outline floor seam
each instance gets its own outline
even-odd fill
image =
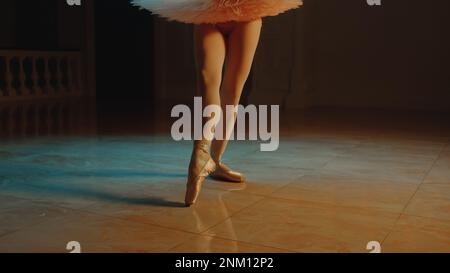
[[[215,236],[207,234],[201,234],[198,236],[205,236],[215,238],[222,240],[230,241],[240,243],[244,243],[250,245],[261,247],[264,247],[276,249],[284,251],[295,252],[299,252],[294,250],[285,248],[276,247],[268,245],[251,242],[238,240],[236,239],[232,239],[220,236]]]
[[[107,214],[104,214],[96,212],[86,210],[82,209],[84,210],[78,210],[78,212],[86,213],[88,214],[95,215],[122,221],[138,224],[144,224],[142,225],[152,226],[160,228],[174,231],[196,235],[197,235],[201,233],[190,231],[184,230],[154,223],[147,222],[143,221],[132,220],[123,218],[119,216],[115,216]]]
[[[342,154],[347,152],[353,149],[362,144],[362,141],[359,141],[358,143],[346,149],[340,153],[337,153],[337,154],[333,156],[328,160],[321,166],[317,168],[312,168],[310,174],[304,174],[300,175],[295,178],[291,180],[285,185],[279,188],[278,188],[269,194],[268,197],[273,194],[285,188],[294,182],[298,179],[302,178],[308,175],[312,175],[318,171],[324,169],[330,162],[334,160]]]
[[[256,201],[251,204],[240,209],[231,214],[227,217],[221,221],[210,227],[201,232],[200,235],[209,235],[205,233],[207,232],[214,228],[230,219],[233,216],[243,211],[244,210],[256,205],[257,204],[261,202],[268,197],[262,197],[261,199]]]
[[[270,196],[263,196],[261,199],[249,205],[244,207],[230,215],[226,218],[220,222],[210,227],[201,233],[202,235],[206,235],[205,233],[223,223],[230,219],[233,216],[241,212],[245,209],[247,209],[263,201],[264,199],[271,198]],[[321,169],[325,167],[328,162],[336,158],[339,155],[335,155],[337,156],[334,156],[322,166],[318,168],[317,168],[313,171],[317,171],[317,169]],[[348,148],[348,150],[353,149],[353,148],[359,146],[357,145],[361,145],[361,140],[359,143]],[[293,182],[296,179],[292,179],[291,182],[280,188],[283,188]],[[301,177],[305,175],[300,175],[297,177]],[[272,195],[275,191],[271,193]]]
[[[405,212],[407,208],[416,195],[420,188],[424,183],[425,180],[428,176],[431,171],[434,167],[436,163],[440,158],[443,153],[446,149],[448,144],[442,146],[438,154],[434,159],[433,162],[422,178],[421,183],[418,184],[416,189],[412,195],[408,200],[397,218],[393,226],[391,231],[386,235],[381,243],[382,244],[384,244],[386,240],[390,235],[391,233],[395,231],[395,228],[401,217],[409,214],[405,214]]]

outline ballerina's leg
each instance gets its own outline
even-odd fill
[[[227,61],[225,65],[225,73],[222,86],[221,97],[221,106],[224,113],[226,113],[226,106],[231,105],[235,106],[239,104],[240,99],[245,83],[248,78],[251,69],[255,54],[259,41],[262,25],[262,20],[258,19],[250,22],[241,22],[237,23],[227,37]],[[214,140],[212,144],[211,154],[215,162],[220,162],[221,157],[225,150],[228,142],[226,138],[222,140]],[[226,136],[229,136],[235,124],[236,116],[230,119],[224,118]]]

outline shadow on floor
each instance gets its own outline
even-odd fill
[[[37,193],[42,192],[51,194],[53,196],[60,195],[64,197],[72,197],[96,199],[109,202],[110,203],[120,203],[124,204],[148,206],[165,207],[185,207],[185,203],[181,202],[167,200],[163,198],[154,196],[144,196],[140,197],[124,196],[117,195],[117,194],[86,187],[78,187],[71,185],[50,185],[38,186],[26,184],[24,187],[16,184],[17,188],[16,189],[22,192],[27,191],[31,193]]]

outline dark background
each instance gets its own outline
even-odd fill
[[[301,9],[273,18],[266,19],[255,65],[255,75],[253,97],[254,103],[270,101],[277,104],[287,100],[294,108],[325,107],[355,107],[405,110],[450,111],[450,40],[449,36],[450,16],[450,2],[443,0],[424,1],[416,0],[398,0],[382,1],[382,7],[369,7],[364,0],[305,0],[305,5]],[[93,28],[95,40],[95,51],[96,93],[98,102],[121,101],[159,102],[176,98],[192,98],[193,80],[193,60],[190,36],[191,26],[175,23],[167,23],[129,4],[129,0],[95,0],[95,25],[86,25],[86,4],[79,7],[68,7],[64,0],[0,0],[0,49],[59,50],[84,50],[87,29]],[[163,89],[155,85],[158,79],[166,84],[162,97],[158,92]],[[295,92],[298,96],[289,97]]]
[[[153,19],[146,11],[139,11],[136,7],[131,7],[128,0],[96,0],[95,4],[96,14],[96,39],[97,83],[97,95],[100,100],[120,100],[124,99],[141,100],[150,100],[152,96],[154,68],[153,61]]]

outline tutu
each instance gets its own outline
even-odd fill
[[[291,9],[297,8],[302,4],[302,0],[131,0],[132,4],[148,10],[156,14],[169,20],[197,24],[208,23],[212,24],[217,23],[222,23],[232,21],[249,21],[268,16],[274,16]]]

